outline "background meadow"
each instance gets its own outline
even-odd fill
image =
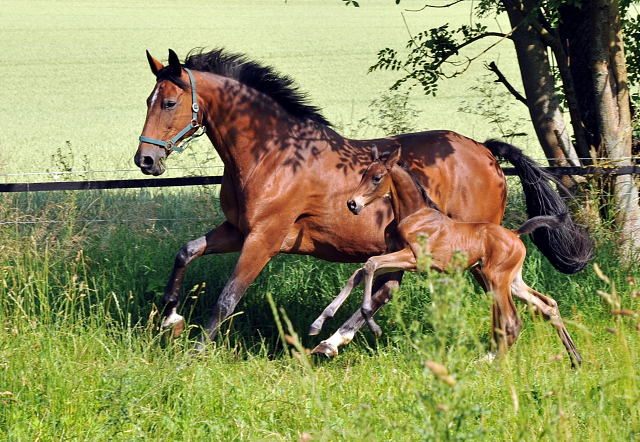
[[[211,351],[194,356],[192,343],[235,263],[236,255],[204,257],[192,264],[185,279],[183,312],[191,327],[180,339],[171,340],[156,329],[157,305],[178,247],[221,222],[215,187],[197,188],[0,195],[0,439],[173,440],[233,439],[336,440],[554,439],[630,440],[640,436],[638,368],[638,266],[617,261],[614,237],[595,228],[600,276],[590,267],[576,276],[560,275],[530,246],[525,278],[532,286],[555,297],[585,362],[579,370],[572,369],[552,327],[519,306],[526,325],[510,354],[495,363],[481,362],[489,347],[489,301],[466,275],[406,275],[401,291],[380,314],[384,337],[376,342],[366,330],[334,360],[314,359],[304,353],[337,327],[359,305],[359,291],[316,339],[304,336],[309,325],[353,271],[354,265],[330,264],[307,257],[280,256],[273,260],[251,287]],[[269,64],[292,77],[345,136],[366,137],[382,134],[388,122],[374,103],[394,80],[393,72],[366,74],[379,48],[402,45],[408,37],[400,8],[384,0],[349,9],[338,1],[224,1],[208,3],[119,1],[5,1],[1,9],[0,100],[0,179],[5,182],[75,179],[140,178],[132,162],[146,111],[145,100],[154,85],[143,50],[164,60],[170,47],[183,57],[190,48],[223,46]],[[518,85],[517,71],[509,44],[504,42],[476,61],[465,76],[443,83],[436,98],[411,92],[407,103],[391,109],[416,130],[449,128],[480,140],[499,135],[501,129],[480,116],[457,110],[491,108],[508,119],[500,124],[532,133],[524,106],[506,104],[494,90],[488,103],[483,91],[492,86],[481,61],[497,60],[503,72]],[[168,176],[220,173],[218,161],[208,141],[200,141],[183,154],[170,157]],[[468,20],[468,6],[465,2],[454,9],[404,14],[410,30]],[[525,218],[517,181],[512,181],[506,225],[514,226]],[[425,361],[444,363],[455,382],[433,375]],[[533,157],[540,157],[532,137],[517,140]],[[48,172],[44,175],[20,175],[27,172]],[[469,57],[484,47],[471,47]]]

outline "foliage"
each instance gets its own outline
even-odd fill
[[[477,80],[475,85],[469,88],[483,98],[472,102],[468,100],[463,100],[460,105],[457,111],[479,116],[490,124],[502,138],[513,144],[515,138],[527,136],[522,130],[527,124],[526,119],[514,117],[514,113],[512,110],[514,103],[511,96],[494,82],[490,75],[484,75]],[[500,112],[496,112],[495,109],[500,109]]]
[[[410,91],[390,91],[388,90],[381,93],[380,97],[373,99],[369,106],[370,111],[367,116],[359,120],[354,128],[343,128],[353,133],[349,136],[368,136],[366,128],[372,128],[386,136],[415,131],[421,126],[418,120],[422,113],[414,106],[410,100]]]
[[[454,77],[464,72],[472,60],[450,62],[449,58],[458,55],[461,48],[468,44],[481,38],[486,35],[486,26],[478,23],[471,26],[464,25],[452,31],[447,24],[420,32],[411,38],[406,45],[408,52],[405,59],[401,59],[396,49],[386,48],[379,51],[377,63],[370,67],[369,72],[380,70],[402,71],[404,75],[392,85],[390,89],[395,90],[407,82],[420,84],[427,95],[435,95],[439,79]],[[453,68],[452,72],[447,72],[446,67]]]

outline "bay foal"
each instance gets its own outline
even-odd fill
[[[369,258],[364,266],[353,274],[342,291],[311,326],[310,334],[318,334],[325,320],[331,317],[354,288],[364,281],[364,297],[361,312],[367,323],[378,337],[382,330],[373,320],[371,296],[373,279],[385,273],[399,271],[416,271],[417,256],[423,252],[424,243],[421,239],[422,234],[427,236],[426,250],[431,256],[431,266],[438,271],[446,271],[456,251],[463,252],[467,259],[466,268],[473,268],[483,283],[485,290],[492,293],[494,297],[492,308],[492,335],[500,353],[515,343],[522,324],[514,305],[512,295],[529,304],[555,327],[574,364],[581,362],[581,357],[563,323],[555,300],[532,289],[522,279],[522,269],[527,249],[519,237],[542,227],[554,229],[560,227],[566,220],[567,215],[533,217],[514,231],[493,223],[479,222],[475,223],[455,221],[441,212],[416,179],[405,169],[398,164],[401,154],[399,147],[394,151],[379,158],[377,149],[373,148],[373,161],[366,170],[359,185],[346,205],[357,216],[367,205],[386,195],[390,198],[396,227],[389,229],[386,236],[387,248],[389,253]],[[328,340],[323,341],[321,351],[326,354],[337,353],[337,345]]]

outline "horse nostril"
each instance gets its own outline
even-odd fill
[[[143,156],[142,159],[140,166],[143,167],[148,168],[153,166],[154,165],[154,161],[152,157],[150,156]]]

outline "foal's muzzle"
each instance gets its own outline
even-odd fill
[[[362,209],[364,207],[362,206],[357,204],[355,200],[350,200],[347,202],[347,206],[348,208],[353,214],[358,215]]]

